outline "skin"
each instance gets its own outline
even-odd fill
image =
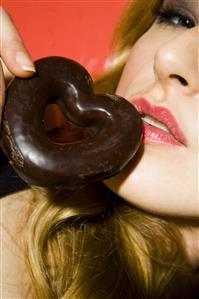
[[[199,124],[198,115],[198,63],[199,59],[197,46],[198,30],[198,25],[190,30],[176,26],[176,28],[154,24],[137,42],[131,51],[129,58],[117,89],[117,93],[129,100],[138,96],[144,96],[152,104],[167,107],[175,117],[187,140],[187,146],[159,145],[145,145],[132,164],[127,167],[124,172],[105,182],[115,192],[134,205],[153,213],[174,216],[183,216],[187,219],[198,218],[199,214],[199,206],[197,196],[197,175],[198,129]],[[1,268],[2,294],[3,298],[27,298],[28,288],[28,279],[24,270],[22,241],[26,236],[25,225],[27,212],[32,200],[32,195],[30,190],[8,196],[0,200],[1,217],[0,224],[3,252],[2,261],[11,261]],[[0,112],[3,107],[6,86],[14,75],[24,77],[31,76],[34,72],[34,65],[12,21],[2,8],[1,13],[3,27],[0,36],[1,47],[0,54],[3,62],[4,74],[1,67],[0,94]],[[199,259],[197,254],[198,248],[199,231],[197,225],[187,229],[183,228],[186,249],[192,263],[197,264]],[[183,77],[188,83],[186,87],[181,84],[176,75]],[[16,61],[17,52],[23,53],[25,59]],[[180,0],[165,0],[173,3],[180,4]],[[198,21],[198,5],[194,10]],[[191,1],[181,1],[188,5]]]
[[[170,4],[174,7],[176,5],[189,9],[196,22],[195,28],[187,29],[186,27],[161,24],[155,22],[149,30],[140,38],[132,49],[117,89],[117,93],[125,98],[129,101],[138,97],[145,97],[150,104],[162,107],[166,107],[175,117],[179,126],[184,133],[187,143],[185,146],[162,144],[145,144],[131,165],[123,172],[111,179],[105,182],[112,190],[131,203],[149,212],[170,216],[185,217],[194,217],[199,218],[199,203],[198,190],[199,182],[197,173],[198,171],[198,149],[199,139],[198,135],[199,121],[199,70],[199,53],[198,49],[199,27],[199,5],[197,1],[166,0],[163,5]],[[185,80],[187,84],[185,87],[179,79],[179,76]]]

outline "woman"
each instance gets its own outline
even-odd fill
[[[2,229],[4,254],[13,258],[11,264],[15,263],[14,274],[11,273],[11,265],[3,266],[3,298],[46,298],[99,299],[103,298],[118,299],[146,298],[181,299],[198,298],[199,280],[198,274],[199,252],[199,211],[197,186],[198,124],[198,36],[199,6],[197,1],[183,0],[158,0],[142,1],[138,0],[131,4],[119,28],[115,50],[118,54],[124,53],[128,60],[120,63],[96,83],[96,90],[115,91],[133,104],[143,116],[144,132],[144,144],[130,165],[118,175],[104,182],[108,188],[100,184],[92,188],[86,188],[69,196],[64,192],[52,194],[46,190],[36,189],[28,190],[5,197],[1,200],[2,216]],[[8,68],[15,74],[22,76],[30,76],[34,70],[31,60],[22,60],[23,55],[27,54],[18,35],[8,17],[4,15],[8,30],[8,36],[2,36],[2,45],[1,56]],[[19,49],[21,59],[16,62],[13,57]],[[28,275],[23,261],[24,252],[25,252]],[[14,248],[15,255],[9,251]],[[22,240],[26,240],[24,249]]]

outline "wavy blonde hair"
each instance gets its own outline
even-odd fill
[[[129,205],[101,184],[70,192],[63,191],[53,192],[45,189],[33,188],[34,196],[34,205],[28,221],[28,237],[26,241],[26,256],[27,266],[31,277],[35,298],[40,299],[163,299],[189,299],[197,283],[191,273],[184,250],[184,245],[177,225],[173,221],[151,215]],[[144,1],[138,0],[131,4],[124,15],[117,29],[113,44],[114,50],[118,53],[127,52],[141,35],[150,27],[154,20],[153,9],[158,9],[163,1],[157,0]],[[117,86],[125,61],[121,61],[97,81],[95,86],[97,91],[113,92]]]

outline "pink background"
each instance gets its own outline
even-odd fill
[[[92,74],[99,73],[103,68],[105,60],[108,54],[111,37],[114,29],[122,12],[129,2],[128,0],[114,0],[110,1],[106,0],[97,1],[97,0],[84,1],[79,0],[51,1],[34,1],[28,0],[24,1],[6,0],[2,0],[1,3],[10,13],[17,27],[20,32],[31,55],[34,60],[46,56],[57,55],[71,58],[83,64]]]

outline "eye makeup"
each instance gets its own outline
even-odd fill
[[[187,14],[192,15],[192,16],[195,21],[196,25],[198,25],[199,19],[199,1],[195,0],[164,0],[162,6],[163,9],[168,6],[171,7],[175,7],[177,9],[182,9],[186,12],[187,10]]]
[[[157,18],[156,20],[158,24],[161,24],[176,27],[181,27],[187,29],[188,29],[192,28],[196,26],[196,22],[193,16],[186,10],[183,8],[175,7],[171,6],[173,5],[167,4],[158,11],[156,13]]]
[[[178,28],[184,30],[192,28],[198,25],[198,14],[196,9],[193,13],[192,11],[193,9],[193,5],[198,8],[198,3],[190,1],[186,1],[182,0],[181,1],[177,0],[164,0],[162,6],[158,9],[154,9],[153,13],[156,17],[156,24],[160,26],[173,27],[174,29]]]

